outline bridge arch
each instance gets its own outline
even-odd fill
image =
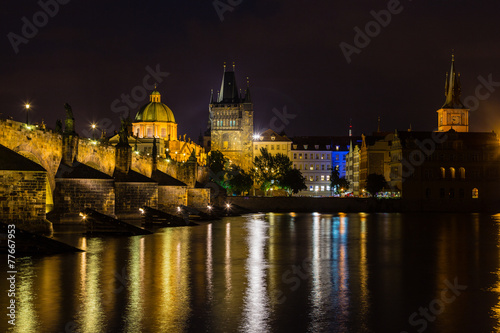
[[[47,172],[46,193],[46,213],[50,212],[53,209],[54,205],[53,195],[53,191],[55,187],[55,174],[58,170],[52,171],[53,168],[46,163],[36,152],[30,151],[29,146],[25,147],[19,146],[15,151],[19,154],[28,159],[38,164],[44,168]]]

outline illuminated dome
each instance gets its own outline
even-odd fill
[[[150,96],[150,102],[142,107],[137,114],[135,118],[135,122],[171,122],[175,123],[174,115],[171,109],[166,105],[161,102],[161,96],[159,92],[155,89]]]

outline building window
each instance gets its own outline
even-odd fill
[[[445,189],[444,188],[440,188],[440,198],[444,198],[445,196]]]
[[[297,169],[297,165],[295,164],[293,164],[293,169]]]
[[[326,178],[327,181],[330,181],[330,175],[327,175]]]
[[[258,148],[256,144],[255,146],[255,150],[258,150]]]
[[[299,170],[302,170],[302,164],[299,164]]]
[[[472,198],[474,199],[478,199],[478,189],[476,188],[475,187],[472,191]]]
[[[330,145],[326,145],[326,149],[329,150],[330,149]]]
[[[330,158],[330,154],[327,154],[327,158],[329,161]]]
[[[318,191],[319,190],[319,186],[315,186],[315,191]]]
[[[449,191],[449,198],[452,199],[455,197],[455,191],[452,187]]]
[[[150,127],[148,127],[147,130],[147,137],[149,137],[149,138],[153,137],[153,129]]]
[[[271,150],[274,150],[274,145],[271,145]]]
[[[308,155],[306,152],[304,155],[304,159],[308,159]]]
[[[297,155],[295,152],[293,155],[294,160],[295,159],[297,159]]]
[[[455,179],[455,169],[452,167],[449,168],[450,173],[450,177],[451,179]]]
[[[445,179],[446,174],[445,169],[446,168],[441,167],[440,170],[441,178],[444,179]]]
[[[278,150],[280,150],[280,145],[277,145],[276,148]]]
[[[314,181],[314,176],[310,176],[309,179],[309,181]]]
[[[302,159],[302,155],[303,154],[299,153],[299,159]]]
[[[324,186],[321,186],[321,191],[324,191]]]
[[[316,181],[320,180],[319,179],[318,175],[317,177],[316,175]]]
[[[319,154],[316,154],[316,159],[319,159]]]
[[[311,184],[310,188],[310,191],[313,191],[313,186]]]
[[[327,191],[330,191],[330,186],[327,185],[326,188]]]
[[[465,192],[463,188],[460,188],[459,191],[459,196],[460,198],[464,198],[465,196]]]
[[[323,164],[321,166],[321,170],[323,171],[326,169],[324,167],[326,166]]]
[[[314,170],[314,164],[311,164],[310,166],[310,170]]]
[[[324,159],[325,155],[326,154],[322,154],[321,157],[322,161]]]
[[[465,168],[461,167],[459,169],[459,173],[460,179],[465,179]]]
[[[323,175],[321,175],[321,180],[324,181],[325,180],[325,176]]]

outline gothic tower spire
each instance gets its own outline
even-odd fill
[[[466,108],[460,100],[461,90],[460,73],[457,73],[455,69],[455,57],[453,52],[452,54],[452,59],[451,66],[449,74],[447,72],[447,76],[445,84],[445,93],[446,99],[444,104],[441,108],[452,108],[456,109],[461,108]]]
[[[444,105],[437,111],[438,115],[438,131],[448,131],[452,129],[458,132],[469,132],[469,109],[464,105],[460,99],[461,93],[460,73],[457,73],[455,67],[455,56],[452,52],[452,59],[450,71],[446,76],[445,89],[445,93],[446,99]]]

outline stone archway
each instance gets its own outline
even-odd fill
[[[51,167],[46,163],[41,158],[31,151],[19,150],[17,153],[30,160],[38,164],[44,168],[47,172],[46,193],[46,213],[50,212],[54,207],[53,193],[55,186],[55,174],[58,170],[52,171]]]

